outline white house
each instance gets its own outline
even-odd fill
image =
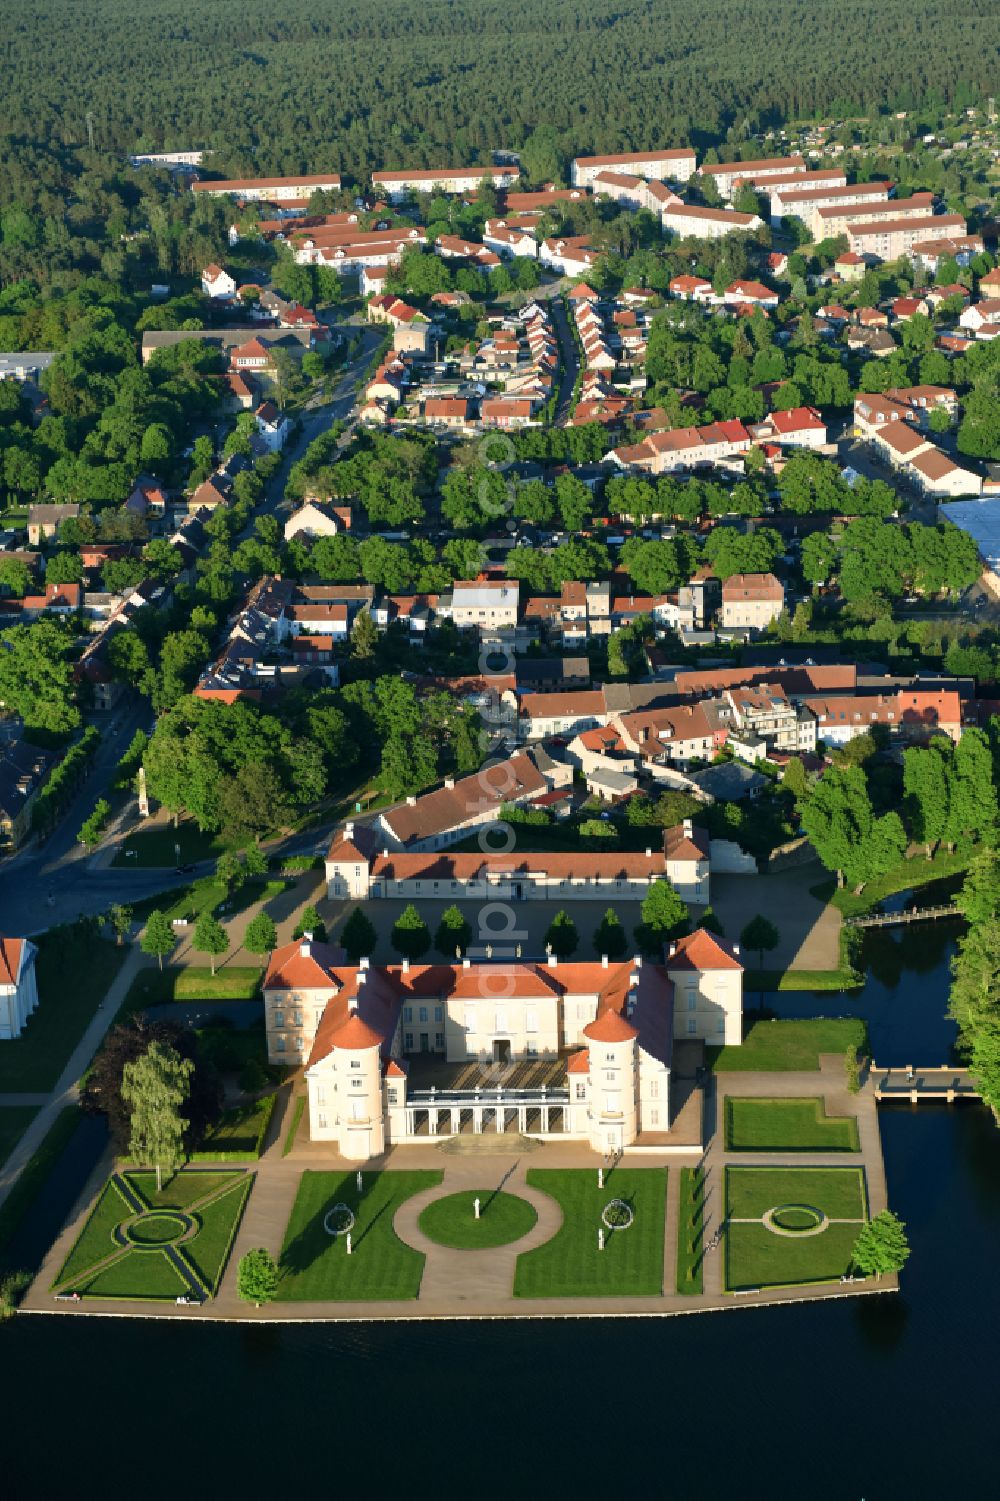
[[[35,968],[36,948],[28,939],[0,937],[0,1040],[12,1040],[20,1036],[29,1017],[38,1007],[38,998]]]
[[[204,268],[201,275],[201,284],[203,293],[210,298],[225,300],[232,298],[236,292],[236,281],[224,269],[213,263]]]
[[[265,401],[256,409],[255,416],[258,433],[270,452],[281,452],[289,431],[288,420],[276,405],[270,401]]]

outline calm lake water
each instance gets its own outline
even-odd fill
[[[1000,1392],[988,1341],[1000,1322],[1000,1133],[981,1107],[884,1107],[880,1115],[891,1202],[907,1223],[914,1250],[900,1296],[657,1321],[288,1328],[25,1317],[0,1330],[0,1387],[14,1393],[17,1413],[7,1403],[0,1491],[5,1499],[106,1496],[124,1486],[145,1499],[294,1493],[317,1486],[329,1495],[498,1498],[546,1488],[554,1497],[641,1494],[678,1501],[806,1497],[814,1501],[875,1501],[998,1494],[994,1417]],[[942,928],[882,934],[867,956],[874,969],[863,997],[774,997],[781,1014],[867,1014],[878,1061],[945,1062],[954,1031],[944,1018],[951,933]]]

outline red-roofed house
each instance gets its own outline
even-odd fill
[[[0,1040],[12,1040],[20,1036],[29,1017],[36,1009],[38,1004],[37,983],[35,969],[36,947],[26,938],[0,937]]]

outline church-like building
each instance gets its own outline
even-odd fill
[[[306,1069],[311,1139],[332,1142],[343,1156],[359,1162],[382,1154],[389,1146],[467,1131],[508,1131],[586,1141],[599,1153],[613,1152],[670,1129],[673,1049],[678,1040],[737,1045],[742,1039],[742,967],[737,948],[701,929],[669,946],[662,964],[634,957],[623,960],[520,962],[497,961],[391,965],[346,964],[341,949],[305,939],[275,950],[263,983],[269,1060]]]

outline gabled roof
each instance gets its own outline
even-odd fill
[[[263,984],[263,990],[298,989],[313,989],[336,990],[341,988],[333,970],[345,960],[343,950],[338,946],[314,941],[297,940],[273,950]]]
[[[721,970],[742,970],[742,966],[731,945],[724,940],[716,937],[700,927],[693,933],[672,943],[665,963],[668,971],[673,969],[704,971]]]

